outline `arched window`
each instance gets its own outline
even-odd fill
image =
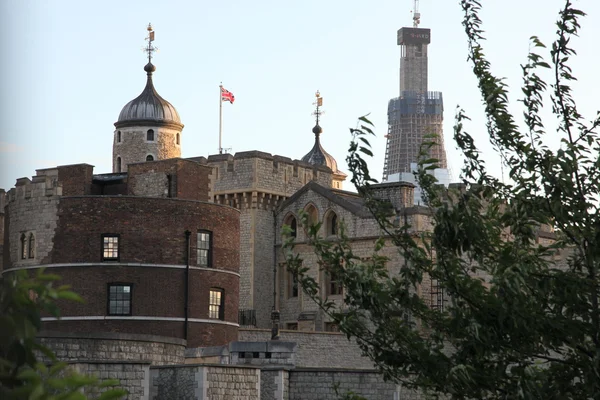
[[[149,155],[146,156],[146,161],[154,161],[154,157],[153,156],[149,154]]]
[[[27,239],[25,234],[23,233],[21,236],[20,241],[21,239],[21,257],[22,259],[26,259],[28,254],[27,249]]]
[[[176,136],[176,144],[179,145],[180,145],[180,133],[177,133]]]
[[[122,164],[121,157],[117,157],[116,164],[116,172],[120,173],[121,171],[122,173]]]
[[[308,215],[308,221],[310,225],[313,225],[318,223],[318,212],[316,208],[313,204],[309,204],[305,209],[305,211]]]
[[[337,214],[333,211],[329,211],[327,214],[325,221],[326,230],[326,234],[327,236],[336,235],[338,234],[338,219]]]
[[[290,232],[291,237],[297,237],[297,223],[296,219],[293,215],[289,214],[284,221],[284,224],[289,226],[291,230],[291,234]]]
[[[117,142],[120,143],[121,143],[122,138],[121,137],[121,131],[118,131],[117,134]]]
[[[35,237],[33,233],[30,233],[29,235],[28,246],[28,258],[35,258]]]
[[[151,129],[150,128],[147,132],[147,141],[153,141],[155,140],[154,131]]]

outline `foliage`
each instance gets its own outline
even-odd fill
[[[54,287],[54,282],[60,279],[57,275],[48,274],[42,269],[32,278],[24,271],[5,274],[1,281],[0,302],[0,398],[5,399],[76,400],[87,399],[82,390],[100,393],[95,397],[104,400],[121,398],[128,393],[124,390],[111,388],[119,384],[118,380],[100,382],[97,378],[82,375],[70,370],[66,363],[58,361],[52,351],[38,342],[36,337],[41,328],[42,313],[46,313],[58,318],[60,313],[55,301],[60,300],[82,301],[80,297],[65,286]],[[49,362],[45,363],[40,360],[39,355],[43,355]]]
[[[588,124],[579,113],[570,85],[576,79],[568,63],[576,53],[569,45],[580,29],[579,20],[585,14],[566,0],[557,23],[557,38],[549,50],[550,62],[538,53],[546,48],[536,36],[531,39],[532,49],[523,68],[522,100],[525,129],[519,127],[508,110],[509,94],[505,81],[493,75],[482,45],[484,40],[478,0],[461,0],[470,58],[485,108],[487,134],[492,145],[510,172],[511,183],[504,183],[490,175],[472,136],[463,129],[468,118],[460,108],[456,115],[454,138],[466,159],[460,176],[467,190],[457,191],[440,188],[430,172],[438,161],[427,157],[427,147],[435,144],[435,137],[424,146],[417,178],[429,208],[434,228],[427,232],[416,232],[403,210],[395,210],[373,196],[373,183],[365,157],[371,156],[368,138],[373,132],[371,123],[364,116],[352,131],[353,139],[347,159],[354,183],[383,230],[369,262],[363,262],[353,253],[352,244],[342,228],[337,243],[320,238],[318,225],[310,226],[306,214],[301,218],[320,262],[320,268],[336,275],[344,284],[344,300],[341,306],[320,295],[318,283],[307,274],[308,268],[294,251],[294,237],[285,241],[289,269],[298,274],[303,289],[339,326],[342,332],[353,338],[383,373],[385,378],[436,397],[489,399],[496,398],[600,399],[600,308],[597,301],[600,290],[600,220],[598,212],[600,193],[600,142],[597,129],[600,124],[600,113]],[[429,280],[436,280],[447,296],[443,307],[433,307],[429,299],[419,295],[419,288]],[[541,114],[546,101],[559,122],[555,132],[547,132]],[[380,253],[384,246],[396,246],[404,262],[394,266]],[[548,242],[538,240],[540,229],[551,226],[556,240]],[[550,137],[560,138],[560,147],[554,150],[547,145]],[[552,76],[549,84],[542,79],[544,73]]]

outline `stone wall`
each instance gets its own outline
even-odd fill
[[[38,336],[41,344],[52,350],[60,361],[87,363],[91,362],[102,363],[100,362],[114,363],[122,361],[144,363],[149,363],[153,365],[165,365],[182,364],[184,361],[185,341],[179,339],[139,334],[131,334],[104,332],[100,333],[79,333],[73,334],[42,331]]]
[[[354,341],[349,341],[344,334],[328,332],[306,332],[281,330],[279,339],[283,342],[295,342],[297,345],[295,359],[296,367],[340,368],[357,369],[373,369],[373,363],[367,358],[362,356],[360,350]],[[269,341],[271,336],[271,330],[251,329],[245,329],[239,328],[239,342],[252,342]]]
[[[58,219],[57,213],[59,197],[62,193],[62,189],[59,185],[58,178],[58,169],[41,171],[31,180],[27,178],[18,179],[16,186],[8,192],[5,211],[6,225],[3,255],[3,268],[22,267],[41,264],[49,259],[53,245],[54,232],[56,228]],[[21,252],[21,238],[24,234],[27,240],[32,233],[35,240],[33,258],[28,255],[23,259]]]
[[[260,400],[260,369],[249,367],[218,365],[187,365],[171,367],[150,367],[150,400],[164,400],[254,400]]]
[[[149,382],[150,376],[149,363],[129,362],[116,362],[112,363],[104,361],[100,362],[73,363],[68,367],[82,374],[98,377],[101,380],[115,379],[119,380],[119,387],[128,391],[129,394],[124,398],[128,400],[145,400],[149,398]],[[87,389],[82,393],[93,398],[107,389]]]
[[[289,371],[289,400],[338,400],[344,393],[351,392],[365,397],[369,400],[383,400],[410,399],[413,397],[407,397],[400,387],[392,383],[388,383],[384,382],[382,376],[378,373],[370,371],[329,370],[315,369],[298,369]],[[339,395],[335,393],[335,386],[338,389]]]
[[[145,162],[148,155],[152,155],[154,160],[163,160],[171,158],[176,158],[181,156],[181,146],[176,141],[177,135],[181,135],[181,131],[182,127],[172,126],[130,126],[118,128],[114,131],[113,154],[113,172],[127,172],[129,164],[136,163]],[[154,141],[146,141],[148,128],[154,130]],[[117,160],[120,156],[121,160],[121,171],[118,171]],[[121,142],[117,141],[119,136],[118,132],[121,132]]]

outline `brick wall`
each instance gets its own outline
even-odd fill
[[[93,171],[93,166],[86,164],[78,164],[74,165],[61,166],[57,167],[58,171],[58,179],[59,183],[62,187],[62,195],[66,196],[89,195],[91,190]]]
[[[208,201],[212,200],[209,196],[209,176],[212,171],[211,167],[189,160],[172,158],[167,160],[130,164],[128,168],[128,194],[136,196],[169,197],[193,200]]]

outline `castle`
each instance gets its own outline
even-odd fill
[[[84,303],[61,303],[61,319],[44,316],[40,340],[80,371],[121,379],[133,399],[244,399],[332,399],[334,383],[374,399],[417,398],[416,394],[384,381],[354,343],[337,332],[337,327],[299,290],[296,278],[285,269],[281,247],[283,225],[291,226],[297,250],[326,296],[341,302],[344,288],[320,269],[299,223],[298,210],[305,210],[312,222],[322,222],[321,235],[334,241],[343,222],[356,256],[368,258],[382,231],[358,194],[342,190],[346,177],[320,143],[319,99],[317,103],[314,145],[301,160],[255,151],[181,159],[184,126],[175,107],[159,95],[153,84],[154,66],[149,52],[144,90],[121,110],[113,132],[112,173],[96,174],[88,163],[37,170],[33,178],[20,178],[9,192],[0,191],[0,227],[3,238],[1,271],[3,275],[19,270],[49,269],[88,301]],[[429,210],[414,204],[414,185],[406,182],[390,182],[373,186],[377,196],[388,199],[397,213],[408,219],[415,233],[431,229]],[[430,281],[424,279],[420,293],[430,299],[430,305],[444,307],[443,291]],[[392,245],[381,254],[389,257],[389,270],[398,269],[404,260]],[[281,329],[279,341],[270,340],[273,323]]]

